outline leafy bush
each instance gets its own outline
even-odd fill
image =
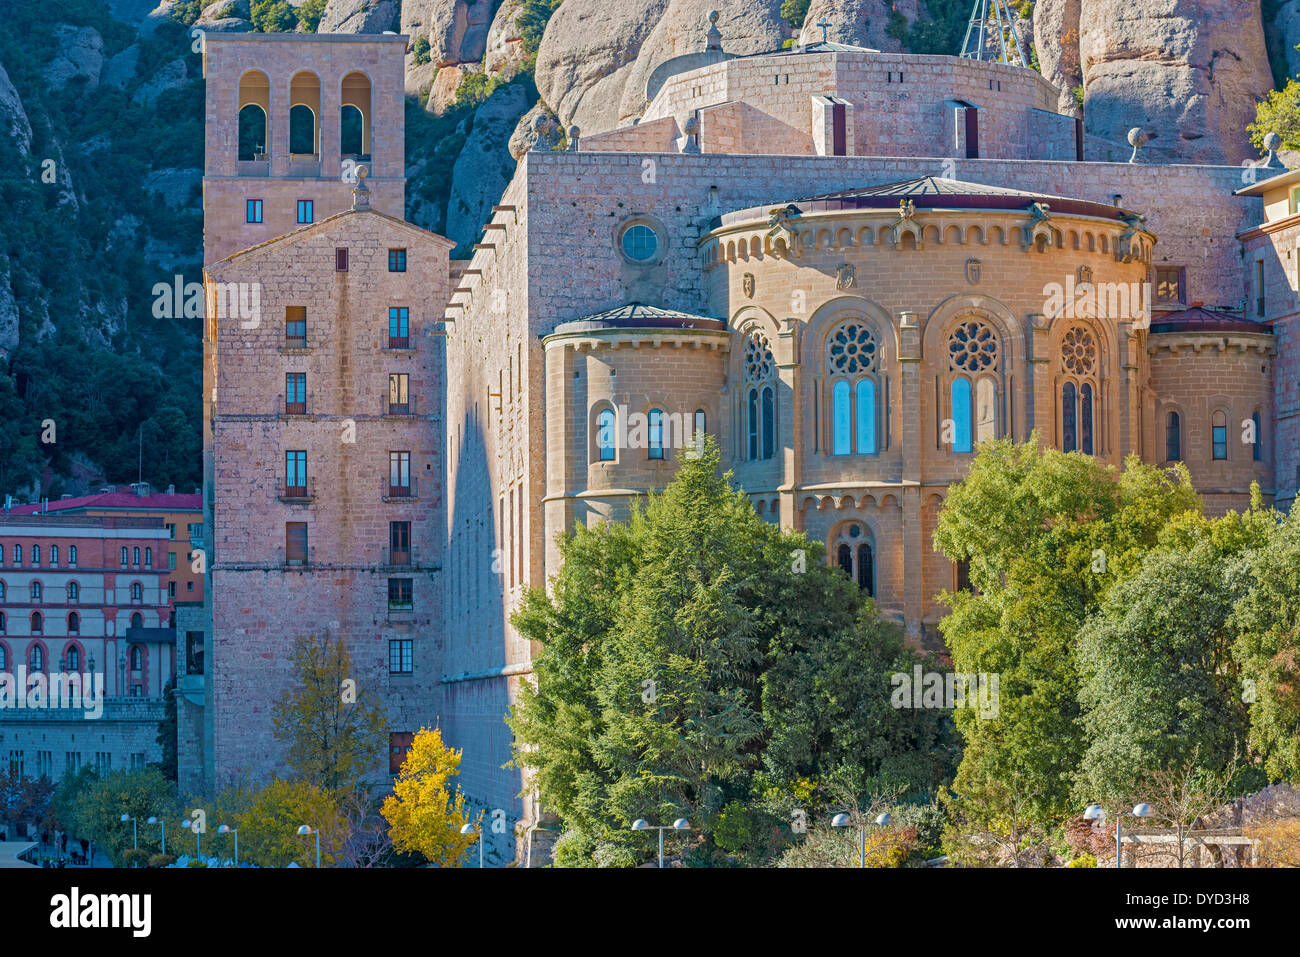
[[[251,18],[255,31],[265,33],[294,31],[298,24],[298,17],[293,8],[286,0],[257,0],[251,6]]]
[[[420,36],[413,43],[412,50],[414,61],[417,65],[425,65],[431,63],[431,46],[427,37]]]
[[[1066,866],[1069,868],[1097,868],[1097,859],[1092,854],[1083,854],[1078,857],[1070,861]]]
[[[168,867],[175,863],[177,859],[177,855],[166,853],[160,853],[152,855],[148,859],[147,866],[150,868],[163,868]]]
[[[807,16],[811,0],[783,0],[779,13],[795,30],[801,29]]]
[[[299,26],[302,31],[308,33],[315,33],[326,6],[326,0],[305,0],[297,9],[297,14]]]
[[[137,868],[147,866],[149,860],[151,855],[147,850],[141,849],[128,849],[121,854],[121,865],[126,868]]]

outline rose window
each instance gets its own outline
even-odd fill
[[[1091,373],[1094,369],[1096,357],[1096,348],[1093,338],[1087,330],[1077,327],[1073,327],[1067,331],[1062,343],[1062,354],[1065,367],[1068,372],[1083,375]]]
[[[994,368],[998,358],[998,345],[997,338],[989,327],[979,321],[968,321],[961,324],[954,330],[949,339],[948,346],[951,366],[955,369],[975,373]]]
[[[745,374],[747,380],[756,381],[764,381],[771,377],[774,366],[773,354],[767,341],[761,334],[755,333],[747,338],[745,348]]]
[[[874,366],[877,355],[877,345],[869,328],[862,323],[852,322],[842,326],[831,336],[829,344],[829,359],[832,372],[853,374],[870,370]]]

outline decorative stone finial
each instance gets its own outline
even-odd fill
[[[365,181],[369,174],[368,166],[361,165],[356,167],[355,174],[357,183],[353,190],[353,199],[352,210],[369,209],[369,190]]]
[[[717,27],[717,23],[719,18],[719,11],[713,9],[708,16],[710,26],[706,32],[706,50],[721,50],[721,33]]]
[[[1270,132],[1264,138],[1263,145],[1268,151],[1268,155],[1264,164],[1265,168],[1280,169],[1286,168],[1277,155],[1277,150],[1282,146],[1282,138],[1277,132]]]
[[[579,147],[580,130],[577,125],[571,125],[568,130],[568,151],[578,151]]]
[[[682,153],[701,153],[699,141],[699,121],[697,116],[693,115],[687,119],[684,127],[684,131],[686,136],[686,141],[682,149]]]
[[[1133,152],[1130,158],[1129,163],[1135,163],[1139,161],[1137,160],[1139,148],[1148,141],[1149,137],[1146,131],[1139,127],[1136,127],[1129,130],[1127,138],[1129,143],[1133,148]]]

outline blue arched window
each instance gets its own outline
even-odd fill
[[[772,386],[765,386],[761,394],[762,410],[762,418],[761,422],[762,438],[761,458],[765,460],[772,459],[774,452],[775,422],[775,394]]]
[[[758,392],[754,387],[748,391],[747,402],[747,427],[748,435],[747,458],[751,460],[758,460],[759,439]]]
[[[1093,430],[1093,390],[1090,383],[1083,383],[1080,388],[1079,431],[1081,451],[1090,455],[1094,453]]]
[[[1077,431],[1077,395],[1075,385],[1071,382],[1066,382],[1062,389],[1062,452],[1072,452],[1078,450]]]
[[[652,459],[664,459],[663,430],[663,412],[658,409],[652,409],[648,415],[649,433],[649,448],[648,457]]]
[[[851,427],[852,411],[850,401],[850,387],[848,381],[841,379],[832,386],[832,454],[838,455],[849,454],[851,450]]]
[[[597,444],[599,461],[615,461],[616,432],[616,417],[613,409],[604,409],[597,415]]]
[[[1181,426],[1179,413],[1171,411],[1167,414],[1166,435],[1166,461],[1181,461]]]
[[[861,523],[850,522],[841,527],[835,539],[834,550],[835,562],[851,580],[855,581],[861,590],[874,597],[875,589],[874,549],[869,533]]]
[[[856,387],[856,452],[861,453],[874,454],[876,450],[876,406],[875,383],[870,379],[864,379],[859,381]]]
[[[972,435],[972,396],[970,380],[961,375],[953,379],[951,386],[951,399],[953,430],[953,452],[968,453],[973,450]]]

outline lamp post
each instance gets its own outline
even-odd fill
[[[866,833],[868,825],[864,822],[857,825],[860,831],[860,868],[865,868]],[[853,826],[853,822],[849,814],[841,813],[834,816],[831,823],[835,827],[846,827]],[[874,822],[876,826],[884,827],[888,826],[892,819],[889,813],[885,812],[877,816]]]
[[[193,819],[184,819],[179,826],[183,829],[189,829],[193,831],[196,839],[196,858],[201,858],[201,832],[199,828],[195,826]]]
[[[1131,812],[1117,812],[1116,817],[1116,836],[1117,868],[1122,867],[1122,817],[1129,816],[1139,819],[1150,817],[1151,813],[1149,805],[1145,803],[1139,803],[1134,806]],[[1100,805],[1094,803],[1088,806],[1083,815],[1086,820],[1097,821],[1104,819],[1105,811]]]
[[[479,850],[479,865],[480,869],[484,867],[482,835],[474,824],[470,823],[466,823],[460,830],[461,835],[477,835],[477,839]]]
[[[133,850],[138,850],[138,833],[137,829],[136,818],[128,814],[124,813],[120,818],[121,822],[131,821],[133,828]]]
[[[237,869],[239,865],[238,842],[238,832],[237,828],[232,828],[226,825],[219,825],[217,832],[219,834],[229,834],[233,835],[234,843],[234,865]]]
[[[301,825],[296,833],[301,836],[306,836],[311,834],[315,834],[316,842],[316,867],[318,870],[321,866],[320,845],[320,832],[318,827],[314,829],[306,825]]]
[[[161,852],[165,855],[165,823],[163,819],[155,816],[148,817],[146,824],[156,824],[160,826],[161,844]]]
[[[658,868],[663,869],[664,831],[669,829],[686,831],[691,829],[688,820],[684,818],[680,818],[674,821],[672,825],[658,826],[649,825],[645,819],[638,819],[633,822],[631,829],[635,831],[658,830]]]

